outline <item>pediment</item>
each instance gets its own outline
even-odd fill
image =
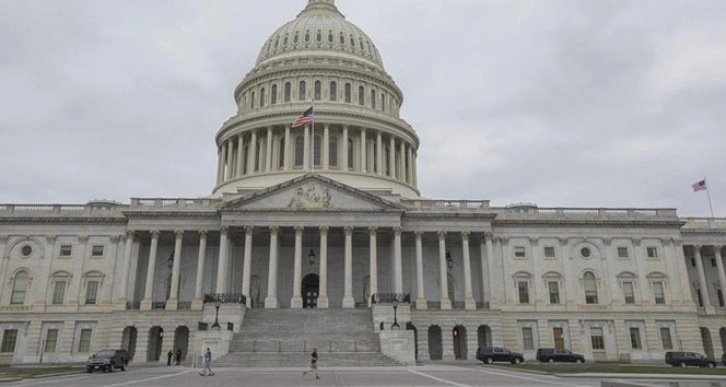
[[[402,211],[404,207],[371,194],[354,188],[331,179],[315,174],[307,174],[254,194],[234,200],[222,206],[221,210],[228,211],[379,211]]]

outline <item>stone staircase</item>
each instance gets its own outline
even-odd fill
[[[235,335],[231,343],[229,353],[214,362],[215,367],[299,367],[303,368],[309,366],[310,352],[317,348],[320,367],[333,366],[400,366],[401,364],[381,353],[378,335],[373,331],[371,311],[366,309],[272,309],[253,308],[247,311],[239,333]]]

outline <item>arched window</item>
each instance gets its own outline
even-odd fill
[[[299,34],[300,33],[296,32],[293,39],[293,43],[296,45],[299,41]]]
[[[290,82],[286,82],[284,88],[284,102],[290,102],[291,100],[291,95],[292,91],[291,84]]]
[[[253,92],[252,91],[250,108],[254,109],[255,106],[256,94],[257,93]]]
[[[364,101],[365,94],[364,87],[362,86],[360,86],[358,92],[358,103],[360,106],[364,106]]]
[[[334,38],[332,30],[329,30],[328,37],[328,41],[331,45],[334,42]]]
[[[310,31],[308,30],[306,30],[305,35],[305,41],[307,44],[310,40]]]
[[[372,109],[376,109],[376,92],[375,90],[371,90],[371,107]]]
[[[339,36],[339,39],[340,45],[344,45],[345,43],[345,39],[342,32],[341,32]]]
[[[314,88],[314,99],[317,100],[321,100],[322,86],[320,81],[315,81]]]
[[[350,83],[346,83],[345,86],[345,96],[344,96],[346,104],[347,103],[351,103],[351,85]]]
[[[338,165],[338,138],[336,137],[331,137],[329,140],[329,165],[332,167],[337,167]]]
[[[352,34],[350,36],[350,41],[349,39],[351,47],[355,48],[356,45],[355,40]]]
[[[27,272],[23,270],[16,273],[14,278],[11,297],[10,304],[13,305],[20,305],[24,304],[26,294],[28,289],[29,283],[29,277]]]
[[[275,42],[274,47],[277,48],[278,48],[280,39],[279,35],[278,38],[277,36]]]
[[[283,47],[286,47],[288,45],[289,39],[289,35],[286,34],[283,41]]]
[[[318,43],[322,42],[322,35],[321,30],[317,30],[316,39],[316,40]]]
[[[337,101],[337,83],[335,82],[331,82],[330,84],[330,88],[329,93],[330,101]]]
[[[299,84],[299,95],[298,100],[301,101],[305,101],[306,99],[306,85],[305,81],[301,81]]]
[[[273,105],[277,104],[277,99],[278,89],[277,85],[272,85],[271,90],[271,105]]]
[[[583,283],[585,294],[586,304],[598,304],[598,295],[596,278],[593,273],[588,271],[583,276]]]
[[[279,160],[279,168],[282,169],[284,168],[284,164],[285,146],[285,140],[286,139],[282,138],[280,139],[278,156]]]
[[[353,140],[349,138],[348,141],[347,148],[348,146],[348,168],[349,170],[353,170],[354,164],[354,156],[353,152],[354,152]]]
[[[304,140],[303,136],[297,136],[295,140],[295,166],[303,166],[304,162]]]
[[[317,166],[321,165],[321,153],[322,155],[321,149],[322,145],[321,141],[321,137],[319,135],[314,137],[314,165]]]
[[[260,107],[264,107],[265,105],[266,89],[265,88],[261,88],[260,93],[260,98],[259,105]]]
[[[386,95],[382,93],[381,96],[381,107],[382,111],[386,112]]]

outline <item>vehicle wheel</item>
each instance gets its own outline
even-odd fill
[[[93,368],[91,367],[87,367],[87,373],[93,373]]]
[[[550,363],[554,363],[555,359],[554,361],[554,358],[549,358],[548,361]]]
[[[113,365],[109,365],[108,367],[107,365],[106,371],[110,373],[113,372]]]
[[[708,368],[715,368],[716,366],[716,364],[714,363],[708,363]]]
[[[520,358],[516,357],[512,360],[512,364],[520,364],[522,362]]]
[[[584,363],[584,360],[580,359],[578,359],[575,361],[579,364]]]
[[[489,364],[493,364],[493,358],[489,357],[488,356],[485,360],[486,363]]]
[[[688,365],[684,362],[680,362],[679,365],[681,367],[685,367]]]
[[[126,364],[124,363],[122,363],[120,368],[122,372],[123,371],[126,371]]]

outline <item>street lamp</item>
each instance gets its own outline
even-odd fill
[[[307,255],[309,264],[312,265],[315,263],[316,256],[314,251],[312,247]]]
[[[449,269],[450,271],[453,267],[453,259],[450,252],[448,251],[446,251],[446,260],[447,266]]]
[[[394,311],[394,322],[391,327],[391,329],[400,329],[400,327],[397,321],[397,314],[398,302],[399,304],[397,297],[393,299],[392,304]]]
[[[221,328],[221,327],[218,320],[219,311],[221,304],[222,303],[218,300],[214,302],[216,312],[215,313],[215,320],[213,326],[212,324],[212,328]]]

